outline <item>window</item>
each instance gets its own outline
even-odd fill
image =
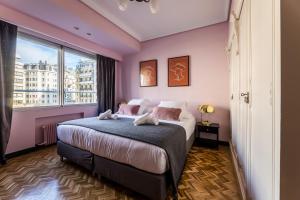
[[[14,107],[28,107],[39,106],[58,105],[55,102],[56,98],[49,99],[49,104],[41,101],[42,97],[46,94],[52,93],[53,94],[58,94],[58,87],[54,87],[44,88],[44,81],[37,81],[39,77],[41,77],[43,72],[49,72],[48,79],[53,82],[57,79],[58,75],[58,65],[59,47],[36,39],[19,34],[17,38],[16,58],[15,69],[14,94]]]
[[[64,104],[96,103],[96,62],[95,58],[85,54],[71,50],[65,50],[64,55]]]
[[[32,107],[58,105],[67,104],[96,103],[97,98],[96,91],[96,60],[94,56],[57,45],[19,32],[17,39],[15,70],[14,93],[13,103],[14,108],[23,107]],[[86,96],[82,98],[81,94],[86,94]]]

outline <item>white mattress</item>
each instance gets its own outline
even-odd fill
[[[169,169],[168,162],[168,158],[165,150],[157,146],[142,142],[118,136],[100,132],[95,130],[83,127],[71,125],[59,125],[57,132],[58,138],[63,142],[79,148],[85,150],[92,152],[96,155],[122,163],[127,164],[139,169],[149,172],[157,174],[162,174]],[[186,133],[186,139],[187,141],[194,132],[195,122],[196,124],[195,118],[192,116],[182,121],[173,121],[159,120],[163,122],[181,125],[185,129]],[[130,116],[118,115],[121,117],[135,118],[134,116]]]

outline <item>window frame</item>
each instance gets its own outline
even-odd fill
[[[94,59],[96,62],[95,70],[97,74],[97,57],[94,53],[94,55],[68,47],[64,47],[62,50],[62,60],[63,58],[62,67],[62,71],[61,75],[62,75],[61,83],[62,91],[62,95],[61,97],[62,103],[61,105],[65,106],[84,105],[88,105],[92,104],[93,105],[97,104],[97,91],[95,91],[96,98],[96,102],[92,103],[86,103],[82,102],[78,103],[69,103],[65,104],[65,93],[64,89],[65,89],[64,85],[65,61],[64,63],[65,57],[65,52],[66,52],[77,55],[78,56],[83,56],[90,59]],[[96,83],[97,85],[97,80],[96,81],[95,85]],[[95,78],[97,79],[97,77]],[[83,91],[82,93],[84,93]]]
[[[18,107],[14,107],[14,104],[13,106],[13,110],[21,111],[39,109],[48,109],[64,107],[75,106],[93,106],[97,105],[97,91],[95,91],[96,93],[96,102],[88,103],[76,103],[64,104],[64,73],[65,69],[64,54],[65,51],[76,54],[77,55],[84,56],[88,58],[93,59],[97,62],[97,58],[96,54],[92,54],[92,53],[79,50],[54,42],[35,36],[19,31],[18,30],[17,37],[21,37],[21,38],[41,45],[48,46],[53,48],[57,48],[58,52],[58,60],[57,64],[58,64],[57,86],[58,102],[57,104],[49,105],[26,106]],[[95,65],[95,70],[97,74],[97,68]],[[15,94],[15,87],[13,91]],[[14,80],[15,78],[15,73],[14,75]],[[96,83],[97,85],[97,81],[96,79]]]

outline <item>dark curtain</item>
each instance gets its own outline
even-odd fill
[[[12,116],[13,96],[14,78],[15,62],[16,46],[17,30],[17,26],[10,24],[0,20],[0,163],[5,165],[5,153],[9,138],[10,134]]]
[[[114,59],[99,55],[97,55],[97,87],[98,107],[98,113],[100,113],[104,112],[109,109],[111,109],[114,113],[115,103],[115,61]]]

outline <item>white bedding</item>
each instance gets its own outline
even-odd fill
[[[162,174],[167,171],[169,167],[167,162],[168,158],[165,150],[157,146],[142,142],[118,136],[100,132],[95,130],[83,127],[71,125],[59,125],[57,132],[58,138],[63,142],[79,148],[85,150],[92,152],[96,155],[122,163],[127,164],[139,169],[149,172],[157,174]],[[181,121],[172,121],[160,120],[160,122],[163,122],[175,124],[182,126],[186,132],[186,139],[187,141],[194,132],[195,122],[196,124],[195,118],[192,116]],[[119,115],[119,117],[135,118],[135,116],[131,116]]]

